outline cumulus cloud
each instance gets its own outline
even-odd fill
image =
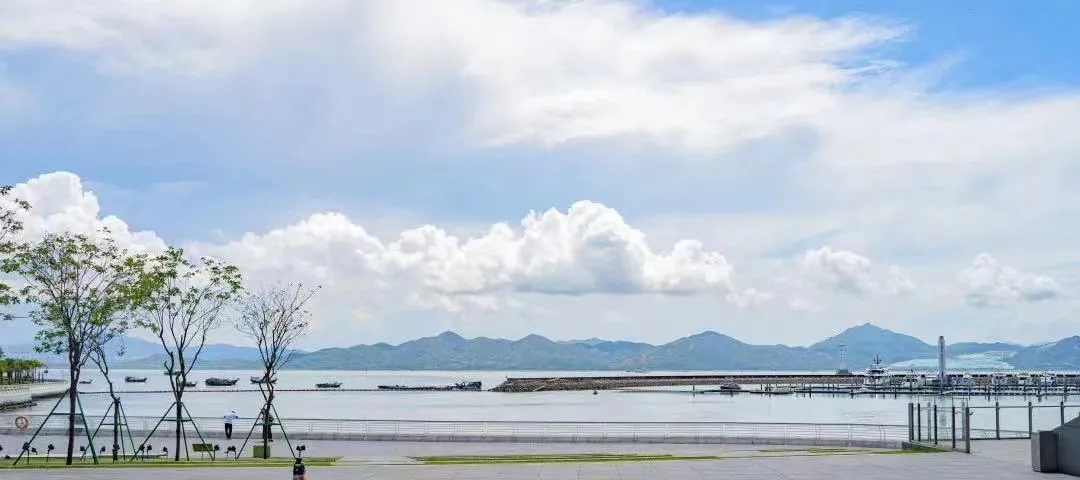
[[[971,266],[963,270],[959,275],[958,280],[965,289],[965,298],[969,305],[978,308],[988,308],[1005,307],[1020,302],[1037,302],[1059,298],[1066,293],[1056,280],[1048,276],[1022,272],[1013,267],[1004,265],[989,254],[984,253],[976,256],[973,260]]]
[[[226,243],[197,243],[186,246],[191,253],[227,259],[255,276],[310,279],[342,290],[357,287],[396,288],[422,306],[452,311],[470,308],[493,311],[499,304],[496,296],[508,293],[567,294],[652,294],[679,295],[712,292],[726,294],[733,292],[733,268],[721,253],[707,250],[696,240],[680,240],[668,251],[659,251],[648,243],[644,233],[630,226],[616,210],[598,203],[581,200],[563,212],[554,209],[527,214],[518,228],[499,222],[480,235],[462,239],[430,224],[402,232],[399,237],[386,243],[340,213],[317,213],[298,223],[261,234],[250,233]],[[33,236],[49,231],[75,231],[89,234],[107,226],[123,245],[138,251],[160,250],[165,243],[152,232],[135,232],[117,216],[103,216],[95,194],[84,190],[80,178],[71,173],[59,172],[40,176],[15,187],[12,195],[30,202],[33,207],[27,219],[25,235]],[[757,303],[763,295],[749,290],[737,304]]]
[[[55,172],[42,175],[14,186],[9,198],[0,201],[19,199],[29,202],[33,208],[23,217],[24,229],[21,233],[22,238],[33,238],[48,232],[71,232],[92,235],[103,229],[108,229],[120,245],[134,252],[156,252],[164,249],[166,243],[151,231],[134,231],[121,219],[112,215],[102,216],[97,197],[91,192],[85,190],[81,178],[70,172]]]
[[[894,295],[910,292],[916,288],[914,284],[898,266],[890,266],[883,272],[878,271],[868,258],[850,251],[835,250],[827,246],[819,249],[807,251],[797,259],[797,266],[804,279],[817,286],[857,296],[879,293]]]
[[[711,291],[726,293],[732,290],[733,268],[721,254],[705,250],[701,243],[690,239],[677,242],[669,252],[657,252],[648,244],[643,233],[627,224],[618,211],[597,203],[584,201],[573,204],[565,213],[554,209],[525,216],[518,230],[504,223],[495,224],[482,234],[468,238],[459,238],[431,224],[404,231],[399,238],[385,243],[340,214],[316,214],[296,224],[259,235],[249,234],[238,240],[221,245],[198,245],[199,250],[213,253],[256,270],[282,271],[328,281],[365,275],[383,282],[408,283],[437,294],[474,296],[504,292],[526,292],[546,294],[577,294],[598,293],[621,294],[687,294]]]

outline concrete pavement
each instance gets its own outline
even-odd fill
[[[308,469],[310,480],[381,479],[395,480],[450,479],[504,480],[525,479],[655,479],[659,478],[712,480],[722,478],[815,480],[822,479],[918,479],[922,480],[1005,479],[1047,479],[1068,477],[1032,472],[1025,456],[1027,441],[977,442],[973,456],[959,453],[808,455],[804,448],[742,445],[720,445],[716,446],[639,444],[607,445],[369,442],[307,442],[307,455],[344,457],[341,466]],[[285,469],[247,468],[155,468],[153,469],[1,470],[0,475],[4,480],[63,479],[142,479],[151,471],[156,480],[191,479],[266,479],[288,475]],[[425,455],[514,455],[556,453],[664,453],[676,455],[715,455],[733,457],[720,460],[547,464],[420,465],[406,457]],[[0,438],[6,445],[12,438]]]

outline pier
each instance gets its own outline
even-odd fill
[[[713,375],[650,375],[646,374],[610,376],[546,377],[510,377],[491,391],[504,392],[526,392],[621,389],[649,387],[682,386],[754,385],[814,388],[822,390],[843,391],[859,388],[871,377],[864,374],[803,373],[771,374],[741,374]],[[968,374],[950,373],[946,375],[946,384],[952,389],[967,389],[980,392],[1019,391],[1034,394],[1040,390],[1065,389],[1075,390],[1080,383],[1080,373],[1057,374],[1054,385],[1023,384],[1021,378],[1034,378],[1041,374],[1026,374],[1021,372],[997,373],[986,372]],[[912,391],[938,391],[942,389],[926,387],[930,379],[937,379],[934,374],[910,373],[891,373],[884,375],[880,384],[875,385],[876,389]]]

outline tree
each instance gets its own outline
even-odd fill
[[[6,256],[0,259],[0,271],[21,278],[26,285],[14,293],[20,301],[34,305],[29,318],[40,327],[36,336],[38,352],[66,355],[69,370],[68,411],[68,439],[66,463],[70,465],[73,457],[78,387],[81,371],[99,339],[120,328],[117,315],[111,314],[131,307],[138,301],[133,295],[141,281],[146,259],[145,255],[130,255],[116,244],[106,229],[95,237],[73,233],[47,234],[37,241],[11,245]]]
[[[255,341],[263,367],[262,381],[259,385],[265,396],[265,403],[262,410],[262,422],[264,426],[262,435],[264,459],[268,457],[269,430],[272,424],[271,413],[275,396],[275,385],[273,380],[278,370],[289,362],[295,352],[292,345],[308,331],[310,313],[304,308],[320,287],[306,288],[301,284],[267,287],[244,296],[240,302],[240,316],[235,325],[237,331]]]
[[[237,267],[204,257],[197,264],[187,260],[182,249],[170,247],[166,252],[154,258],[149,269],[148,282],[148,298],[136,324],[153,332],[169,359],[162,364],[169,377],[174,401],[176,429],[175,461],[179,461],[184,420],[183,396],[189,374],[195,366],[207,339],[208,333],[218,327],[227,306],[236,299],[242,290],[242,275]]]
[[[16,244],[12,238],[23,229],[23,224],[19,216],[30,209],[30,204],[26,201],[11,197],[12,186],[0,186],[0,259],[12,253]],[[19,299],[8,285],[0,279],[0,306],[18,303]],[[12,320],[12,313],[0,310],[0,320]]]
[[[111,344],[123,341],[119,334],[126,330],[126,321],[124,327],[102,332],[102,336],[95,341],[91,350],[89,358],[98,368],[107,383],[108,391],[113,403],[106,411],[106,418],[111,412],[112,418],[111,424],[113,433],[112,456],[114,462],[119,461],[119,453],[121,446],[121,399],[115,389],[115,385],[110,373],[109,357],[107,347]],[[116,356],[123,357],[124,347],[121,343]],[[121,313],[131,313],[129,310]],[[130,438],[130,428],[127,434]]]

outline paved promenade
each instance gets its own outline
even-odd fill
[[[1031,470],[1026,455],[1027,441],[1003,441],[999,442],[978,442],[973,455],[955,453],[810,455],[796,446],[777,453],[777,447],[676,445],[604,445],[371,442],[306,442],[309,455],[344,456],[340,466],[309,469],[311,480],[381,479],[396,480],[453,479],[513,480],[518,479],[652,479],[660,478],[713,480],[722,478],[815,480],[820,479],[917,479],[921,480],[1006,479],[1048,479],[1069,477],[1039,474]],[[552,464],[420,465],[406,457],[420,455],[511,455],[547,453],[643,453],[683,455],[707,454],[729,457],[719,460]],[[290,474],[262,468],[182,468],[174,469],[156,468],[152,470],[139,469],[45,470],[0,471],[4,480],[59,479],[141,479],[151,470],[157,480],[188,479],[262,479]],[[5,446],[16,440],[8,436],[0,440]]]

